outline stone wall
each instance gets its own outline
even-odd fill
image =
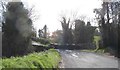
[[[67,49],[71,50],[84,49],[96,49],[96,48],[95,44],[90,43],[86,43],[84,44],[72,45],[54,45],[54,48],[57,49]]]

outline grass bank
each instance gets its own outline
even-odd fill
[[[1,59],[0,60],[2,60],[2,66],[3,70],[5,68],[13,68],[13,69],[10,70],[14,70],[14,68],[33,68],[38,68],[38,70],[41,70],[39,69],[44,70],[47,68],[48,68],[52,70],[54,68],[58,68],[59,60],[60,62],[61,58],[59,54],[56,50],[52,49],[49,50],[44,52],[37,53],[33,53],[22,57],[13,57],[9,58]],[[35,69],[31,69],[29,70],[33,70]]]
[[[100,53],[104,53],[105,52],[105,48],[101,49],[99,48],[100,46],[99,47],[99,42],[101,39],[101,37],[99,36],[94,36],[94,38],[93,42],[95,43],[96,47],[96,49],[90,50],[92,49],[88,50],[81,50],[84,52],[93,52]]]

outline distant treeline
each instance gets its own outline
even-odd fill
[[[67,22],[67,20],[64,16],[62,21],[61,21],[63,32],[63,44],[75,44],[88,43],[92,43],[94,38],[94,35],[96,27],[90,25],[92,24],[90,22],[86,22],[88,23],[86,25],[85,22],[79,19],[75,19],[74,22],[75,25],[73,30],[72,28],[73,27],[69,25],[71,24],[69,19]]]

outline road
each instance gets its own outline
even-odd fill
[[[58,50],[60,53],[62,57],[62,62],[60,63],[60,67],[63,68],[118,68],[118,59],[112,56],[104,55],[99,54],[90,52],[82,52],[79,50]]]

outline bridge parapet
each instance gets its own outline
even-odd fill
[[[84,49],[95,49],[96,48],[95,44],[89,43],[85,43],[87,44],[83,44],[73,45],[75,44],[71,45],[51,45],[54,46],[55,49],[67,49],[71,50]]]

